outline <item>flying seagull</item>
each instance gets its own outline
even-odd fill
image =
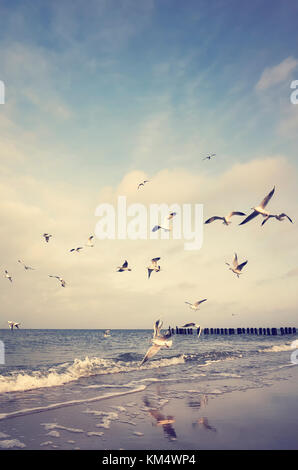
[[[210,154],[208,155],[204,158],[202,159],[205,160],[207,159],[212,160],[210,159],[216,155],[217,154]]]
[[[53,236],[47,233],[44,233],[43,236],[44,237],[46,242],[48,243],[50,238],[51,237]]]
[[[240,264],[239,265],[237,255],[236,252],[234,258],[233,263],[233,267],[230,267],[229,269],[236,274],[239,279],[239,277],[243,268],[247,263],[249,261],[246,261]],[[225,263],[229,266],[231,265],[229,263]]]
[[[23,265],[25,270],[34,270],[34,268],[27,265],[21,260],[18,260],[19,263]]]
[[[148,184],[149,180],[144,180],[144,181],[138,184],[138,188],[136,189],[138,189],[142,186],[144,186],[147,182]]]
[[[168,338],[172,337],[171,336],[171,332],[169,330],[165,334],[161,334],[160,329],[161,331],[162,324],[159,319],[155,323],[153,328],[154,330],[152,342],[153,344],[148,350],[140,364],[140,366],[142,365],[155,355],[161,348],[170,348],[172,345],[172,340]]]
[[[269,212],[265,210],[265,208],[268,203],[273,195],[275,190],[275,185],[273,188],[260,204],[259,206],[252,208],[253,212],[238,225],[242,225],[248,222],[254,218],[259,215],[262,215],[263,217],[267,217],[271,214]]]
[[[161,268],[157,263],[160,259],[160,257],[158,257],[151,260],[151,265],[147,267],[148,273],[148,279],[150,278],[152,271],[159,272]]]
[[[81,249],[83,249],[83,247],[76,247],[78,248],[73,248],[70,250],[68,251],[73,252],[80,252]]]
[[[128,262],[126,259],[125,261],[121,267],[118,267],[118,268],[117,272],[130,271],[132,270],[129,268],[128,267]]]
[[[245,213],[237,211],[232,211],[226,216],[222,217],[218,216],[214,216],[205,221],[205,224],[208,224],[216,220],[222,220],[224,224],[228,226],[231,222],[230,220],[232,216],[237,215],[242,216],[246,215]]]
[[[94,247],[94,243],[92,241],[94,237],[92,234],[88,239],[88,240],[85,246],[92,247]]]
[[[193,310],[197,310],[199,309],[199,305],[203,302],[207,300],[208,299],[205,299],[198,301],[194,303],[193,304],[189,302],[184,302],[189,305],[191,306],[189,307]]]
[[[5,277],[11,282],[12,282],[12,278],[10,274],[9,274],[7,270],[5,270]]]
[[[20,323],[15,322],[11,321],[8,321],[9,327],[12,331],[14,327],[18,329],[19,329],[19,327]]]
[[[182,328],[188,328],[195,327],[199,327],[201,326],[197,324],[192,322],[193,323],[187,323],[182,326]]]
[[[263,219],[262,226],[270,219],[268,218],[275,218],[277,220],[282,221],[286,218],[292,223],[293,223],[292,219],[286,214],[284,213],[282,213],[278,215],[273,215],[269,214],[264,220]]]
[[[65,287],[66,285],[65,279],[64,281],[60,276],[57,276],[49,275],[49,277],[55,278],[59,280],[61,284],[61,287]]]
[[[175,215],[176,215],[176,212],[172,212],[166,217],[162,226],[160,225],[156,225],[152,228],[152,232],[156,232],[157,230],[162,229],[166,231],[170,231],[171,230],[170,223]]]

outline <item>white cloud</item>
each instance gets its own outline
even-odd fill
[[[271,309],[282,302],[285,309],[292,311],[296,300],[295,277],[280,279],[276,290],[276,281],[261,283],[265,279],[271,279],[274,272],[278,276],[295,268],[292,261],[297,254],[297,226],[286,222],[270,221],[263,227],[258,219],[240,228],[236,219],[229,228],[217,222],[204,227],[204,241],[201,251],[185,252],[182,240],[141,240],[135,241],[97,240],[94,248],[87,248],[78,254],[69,253],[70,248],[81,245],[94,230],[97,220],[93,213],[99,202],[115,202],[117,195],[126,195],[129,202],[139,202],[146,205],[152,202],[204,203],[204,217],[224,214],[234,209],[246,212],[261,200],[275,183],[277,191],[270,203],[270,210],[277,212],[286,211],[294,220],[297,209],[295,198],[297,176],[295,170],[284,157],[270,158],[264,157],[245,164],[238,164],[218,176],[192,173],[184,169],[164,169],[155,174],[141,192],[136,189],[143,172],[127,173],[117,188],[103,188],[95,201],[92,188],[77,189],[69,185],[39,181],[34,178],[7,174],[0,187],[1,247],[1,266],[13,275],[14,282],[11,286],[4,277],[0,278],[0,299],[3,310],[10,317],[10,312],[27,327],[119,328],[124,327],[146,328],[154,322],[157,314],[168,324],[175,325],[194,320],[184,303],[204,296],[208,299],[203,308],[209,326],[225,326],[235,311],[240,313],[244,321],[258,325],[260,311],[267,313],[269,324]],[[249,259],[247,268],[241,279],[236,279],[224,264],[230,262],[236,250],[240,259]],[[147,280],[146,267],[151,258],[161,256],[161,271]],[[134,270],[129,273],[117,273],[116,268],[126,258]],[[64,290],[56,280],[48,278],[49,274],[63,276],[68,284]],[[26,273],[16,260],[20,258],[37,269]],[[52,233],[54,238],[46,245],[41,236],[44,231]]]
[[[272,67],[267,67],[262,73],[260,78],[255,87],[257,91],[262,91],[285,81],[288,80],[292,72],[297,68],[298,64],[298,60],[292,57],[285,58],[281,63]]]
[[[293,139],[297,139],[298,133],[298,105],[295,105],[289,102],[288,106],[284,106],[280,111],[280,121],[278,125],[278,130],[280,135],[287,138]]]

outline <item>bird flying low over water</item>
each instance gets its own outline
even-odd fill
[[[65,279],[64,281],[60,276],[49,275],[49,277],[55,278],[59,280],[61,284],[61,287],[65,287],[66,285]]]
[[[165,334],[161,334],[162,322],[160,324],[160,320],[157,320],[154,325],[153,328],[154,332],[153,334],[152,345],[148,350],[140,364],[140,366],[146,362],[156,354],[160,349],[165,348],[169,348],[172,346],[171,333],[169,329]]]
[[[274,215],[270,214],[263,220],[262,225],[263,226],[269,219],[270,218],[274,218],[279,221],[283,221],[286,217],[291,223],[293,223],[292,219],[286,214],[284,213],[282,213],[278,215]]]
[[[265,208],[272,197],[274,193],[275,189],[275,185],[272,190],[269,193],[262,201],[259,205],[259,206],[252,208],[253,212],[240,223],[239,225],[241,225],[245,224],[257,216],[260,215],[267,218],[271,215],[270,214],[269,212],[265,210]]]
[[[212,157],[216,156],[216,154],[211,154],[207,155],[207,156],[203,158],[203,160],[207,160],[207,159],[211,160]]]
[[[7,270],[5,270],[5,278],[6,278],[11,282],[13,282],[12,279],[11,275],[9,274]]]
[[[188,328],[195,327],[199,327],[201,326],[197,324],[192,322],[193,323],[187,323],[182,326],[182,328]]]
[[[176,215],[176,212],[172,212],[166,217],[163,223],[163,225],[156,225],[152,228],[152,232],[156,232],[157,230],[162,229],[166,231],[170,231],[171,230],[170,223],[175,215]]]
[[[52,235],[47,233],[44,233],[43,236],[44,237],[46,242],[48,243],[50,238],[52,237]]]
[[[27,265],[21,260],[18,260],[19,263],[23,265],[25,270],[34,270],[34,268]]]
[[[193,304],[189,302],[184,302],[189,305],[191,309],[196,310],[200,309],[199,308],[199,305],[203,302],[207,300],[208,299],[205,299],[198,301],[194,303]]]
[[[151,260],[151,265],[147,267],[148,273],[148,279],[150,278],[152,271],[159,272],[161,268],[157,263],[160,259],[160,257],[158,257]]]
[[[149,180],[144,180],[144,181],[138,184],[138,188],[136,189],[138,189],[142,186],[144,186],[147,182],[148,184]]]
[[[78,248],[73,248],[68,251],[73,252],[80,252],[81,249],[82,251],[83,247],[76,247]]]
[[[234,258],[233,263],[233,267],[230,267],[229,269],[236,274],[239,279],[239,277],[243,268],[247,263],[249,261],[246,261],[240,264],[239,265],[237,255],[236,252]],[[225,263],[229,266],[231,265],[229,263]]]
[[[205,224],[208,224],[216,220],[222,220],[223,222],[223,224],[227,225],[231,224],[231,220],[230,222],[231,217],[237,215],[241,216],[245,216],[246,214],[242,212],[237,211],[233,211],[228,214],[228,215],[223,217],[219,216],[214,216],[205,221]]]
[[[128,267],[128,262],[126,259],[125,261],[121,267],[118,267],[117,272],[130,271],[132,270]]]
[[[9,327],[12,331],[14,327],[18,329],[19,329],[19,325],[21,324],[13,321],[8,321]]]

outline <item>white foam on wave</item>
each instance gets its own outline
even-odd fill
[[[279,352],[288,351],[292,350],[296,348],[298,349],[298,340],[296,340],[291,343],[286,343],[281,345],[277,345],[271,346],[267,348],[261,349],[260,349],[257,351],[263,353],[270,352]]]
[[[7,440],[0,440],[0,448],[4,449],[15,448],[22,448],[26,447],[26,445],[18,440],[19,439],[11,439]]]
[[[145,368],[145,366],[139,367],[139,362],[127,363],[120,361],[116,362],[110,359],[104,359],[96,357],[91,358],[87,357],[84,359],[75,359],[72,364],[64,364],[65,370],[61,372],[61,365],[56,368],[51,367],[48,371],[33,371],[29,373],[18,371],[5,376],[0,376],[0,394],[3,393],[19,391],[25,391],[34,389],[47,387],[60,386],[79,379],[83,377],[88,377],[94,375],[102,375],[119,373],[132,371]],[[152,369],[179,364],[185,362],[185,357],[183,355],[175,357],[160,359],[147,364],[145,369]]]
[[[142,385],[131,390],[126,390],[119,392],[111,393],[90,398],[73,400],[64,402],[56,403],[45,406],[24,409],[13,412],[7,413],[0,413],[0,421],[6,419],[38,413],[69,406],[79,405],[85,403],[89,403],[106,399],[117,397],[139,392],[145,390],[148,386]]]
[[[52,436],[59,437],[60,435],[60,433],[56,434],[58,432],[54,430],[56,429],[65,430],[70,432],[77,433],[83,433],[84,431],[84,430],[76,428],[72,428],[66,427],[57,423],[40,423],[42,424],[40,425],[45,427],[45,430],[48,430],[51,431],[47,434]]]
[[[240,375],[233,373],[218,372],[214,375],[219,376],[230,378],[241,378],[241,375]]]
[[[99,417],[100,418],[100,422],[96,424],[96,427],[101,427],[107,429],[111,428],[110,427],[111,421],[117,420],[118,418],[118,413],[114,412],[103,411],[93,410],[86,410],[85,413],[91,414],[97,418]]]

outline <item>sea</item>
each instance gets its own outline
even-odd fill
[[[18,330],[0,330],[0,339],[5,348],[5,363],[0,365],[0,425],[10,418],[31,415],[45,411],[82,404],[88,404],[113,397],[123,397],[123,403],[127,402],[127,397],[150,388],[151,384],[166,383],[171,384],[171,390],[181,390],[181,384],[186,383],[188,387],[206,395],[217,395],[249,389],[263,388],[287,377],[286,371],[295,366],[291,359],[294,348],[298,349],[297,335],[270,336],[240,335],[223,336],[219,335],[174,335],[172,347],[168,349],[161,349],[152,359],[140,366],[141,361],[151,344],[152,330],[111,330],[109,336],[105,336],[103,330],[88,330],[20,329]]]
[[[216,392],[225,393],[249,387],[262,387],[269,381],[278,380],[278,372],[282,369],[295,365],[291,362],[291,354],[294,348],[292,344],[297,337],[293,335],[275,336],[239,335],[224,336],[218,335],[172,335],[173,343],[171,348],[161,350],[151,359],[140,367],[140,363],[151,344],[152,330],[112,330],[109,336],[105,336],[103,330],[86,330],[21,329],[12,331],[0,329],[0,339],[5,345],[5,364],[0,365],[0,420],[13,413],[21,412],[25,401],[27,408],[34,408],[36,404],[36,390],[43,390],[39,397],[39,407],[48,407],[54,405],[57,398],[62,403],[64,398],[75,393],[85,399],[137,391],[145,388],[153,382],[160,381],[180,382],[184,380],[198,382],[202,393],[210,392],[213,381],[222,378],[222,384]],[[235,381],[228,382],[227,378],[240,378],[235,386]]]

